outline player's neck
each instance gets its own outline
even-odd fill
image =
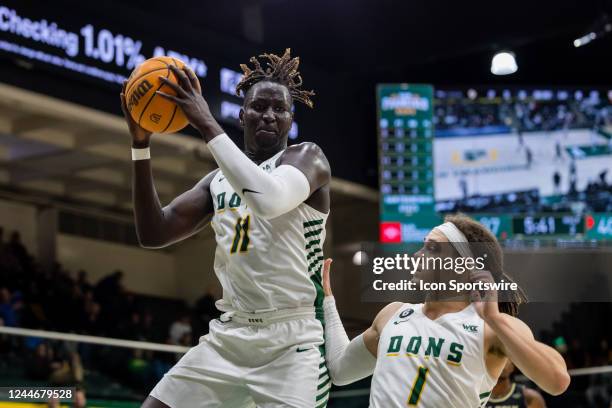
[[[255,163],[260,164],[265,161],[269,159],[278,153],[286,148],[286,146],[279,146],[269,150],[250,150],[246,147],[244,153]]]
[[[449,313],[454,313],[459,312],[467,308],[470,304],[469,300],[463,298],[457,299],[437,300],[433,300],[428,297],[423,307],[423,313],[430,319],[434,320],[443,315]]]

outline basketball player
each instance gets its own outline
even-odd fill
[[[489,400],[486,406],[488,408],[546,408],[545,402],[541,394],[537,391],[515,383],[511,378],[515,366],[508,360],[498,379],[497,383],[493,389]]]
[[[446,293],[429,293],[424,304],[391,303],[380,311],[369,329],[349,342],[336,309],[329,279],[330,260],[326,260],[323,273],[326,347],[328,369],[334,384],[344,385],[373,374],[369,406],[383,408],[414,406],[430,408],[449,407],[484,407],[506,362],[510,360],[541,388],[554,395],[564,392],[570,381],[563,358],[556,350],[535,340],[530,329],[515,317],[519,304],[524,300],[522,293],[514,293],[511,302],[497,303],[495,293],[487,292],[484,297],[478,292],[445,298]],[[432,230],[427,236],[423,248],[414,256],[466,258],[474,258],[471,244],[476,242],[485,247],[487,255],[483,265],[488,269],[459,275],[451,270],[446,278],[476,282],[510,281],[502,269],[502,250],[494,236],[484,226],[464,215],[446,216],[446,222]],[[434,283],[435,271],[421,270],[414,275],[414,279]]]
[[[123,109],[132,135],[134,165],[133,196],[138,237],[143,246],[151,248],[164,247],[193,235],[210,223],[214,231],[217,244],[214,268],[223,288],[223,299],[216,305],[225,314],[210,323],[210,333],[202,338],[160,381],[143,404],[144,408],[179,407],[325,407],[331,383],[326,373],[323,346],[321,267],[326,218],[329,211],[330,166],[321,149],[311,142],[287,147],[287,138],[293,120],[292,103],[298,101],[312,107],[311,96],[315,93],[301,89],[302,80],[298,70],[299,58],[291,58],[289,48],[283,55],[263,54],[268,66],[263,67],[255,57],[251,58],[254,68],[241,65],[244,75],[236,90],[244,94],[244,102],[239,116],[244,132],[244,151],[234,144],[213,117],[206,102],[196,87],[196,78],[191,70],[170,67],[179,80],[178,85],[165,81],[177,95],[157,94],[177,103],[206,142],[219,168],[205,176],[196,186],[162,208],[155,190],[148,147],[151,135],[131,121],[122,95]]]

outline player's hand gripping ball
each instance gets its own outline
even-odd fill
[[[166,94],[175,96],[177,92],[159,78],[166,78],[170,83],[178,84],[177,77],[170,68],[171,65],[181,69],[187,65],[177,58],[163,56],[147,59],[135,69],[128,79],[125,89],[125,97],[127,109],[133,120],[141,127],[153,133],[172,133],[183,129],[189,122],[183,111],[175,102],[156,94],[156,90]],[[201,93],[201,86],[194,73],[196,89]]]

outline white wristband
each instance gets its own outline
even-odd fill
[[[148,147],[146,148],[133,148],[131,149],[132,155],[132,159],[133,161],[142,160],[147,160],[151,158],[150,152],[150,148]]]

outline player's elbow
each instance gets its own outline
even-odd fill
[[[147,234],[137,231],[137,239],[140,247],[147,249],[160,249],[166,247],[170,243],[163,239],[159,236],[154,234]]]
[[[259,200],[249,200],[251,201],[246,203],[253,213],[260,218],[265,219],[272,219],[277,217],[287,212],[282,206],[278,205],[279,203],[274,200],[278,200],[278,198],[272,197],[267,197],[267,199]]]
[[[337,386],[343,386],[348,385],[356,381],[355,380],[347,377],[348,376],[343,375],[343,370],[338,366],[334,364],[330,364],[329,358],[327,362],[328,373],[333,384]]]
[[[557,373],[555,373],[555,378],[553,382],[552,386],[547,392],[554,396],[560,395],[565,392],[568,388],[572,379],[566,370],[561,370]]]
[[[141,248],[148,249],[159,249],[163,248],[167,245],[166,244],[156,241],[151,241],[139,239],[138,241]]]
[[[343,386],[348,385],[354,382],[353,380],[343,379],[333,379],[332,377],[332,384],[336,386]]]

